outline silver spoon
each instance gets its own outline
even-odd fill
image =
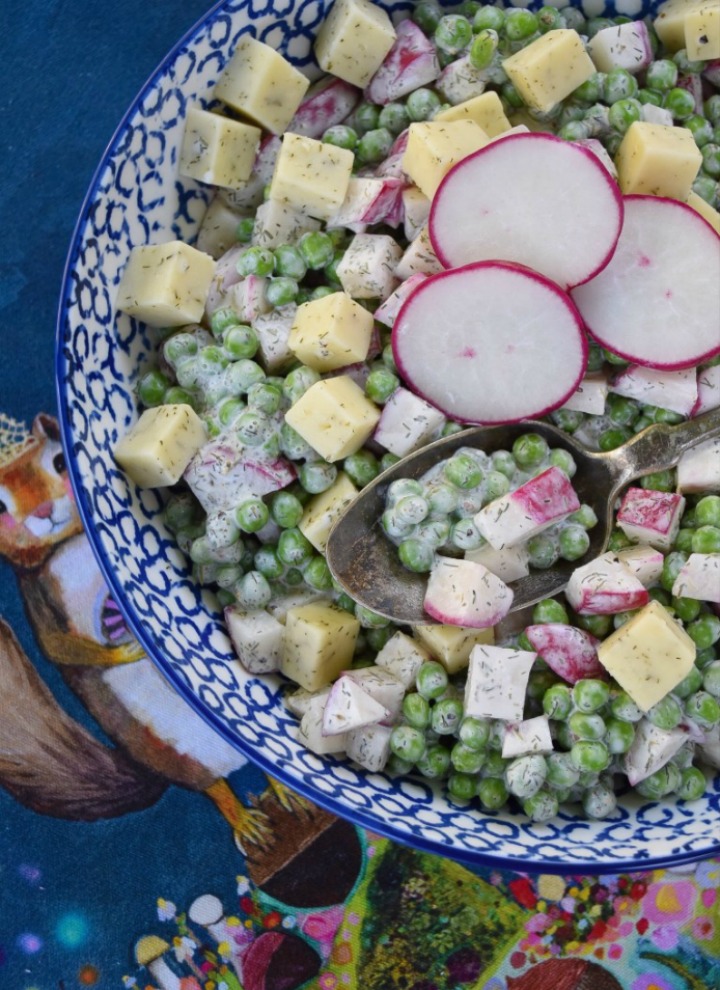
[[[509,450],[519,435],[529,432],[540,434],[551,446],[566,449],[576,461],[577,471],[572,481],[581,503],[591,505],[599,520],[589,532],[590,546],[582,561],[561,561],[548,570],[532,570],[529,575],[512,583],[514,593],[513,612],[563,591],[574,568],[606,551],[613,524],[613,510],[618,495],[626,485],[644,475],[674,467],[683,453],[700,441],[720,435],[720,408],[676,426],[657,424],[648,427],[611,452],[592,452],[561,430],[545,423],[531,420],[508,426],[471,428],[432,443],[399,461],[366,486],[332,527],[326,548],[326,560],[335,580],[356,602],[399,623],[418,625],[435,621],[422,609],[428,575],[411,572],[400,563],[395,546],[384,535],[380,523],[389,484],[400,478],[418,478],[437,462],[452,455],[460,447],[472,446],[487,452],[502,449]]]

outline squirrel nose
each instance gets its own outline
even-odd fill
[[[36,517],[41,518],[47,518],[51,516],[53,508],[53,502],[49,500],[42,503],[34,509],[32,514]]]

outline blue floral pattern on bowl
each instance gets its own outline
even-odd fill
[[[207,98],[240,35],[250,33],[277,48],[303,69],[312,66],[311,42],[328,4],[312,0],[240,0],[218,4],[176,46],[145,85],[118,128],[91,184],[70,248],[58,318],[57,377],[63,436],[80,511],[105,577],[142,647],[183,697],[217,732],[265,770],[311,800],[369,829],[408,844],[470,863],[504,865],[521,869],[610,872],[625,868],[662,867],[720,852],[720,776],[703,799],[695,804],[623,801],[612,819],[598,823],[565,816],[541,826],[509,813],[487,814],[475,807],[453,804],[427,782],[366,773],[345,760],[317,757],[297,743],[297,721],[283,708],[281,678],[248,676],[234,657],[215,598],[192,581],[187,562],[161,523],[161,500],[155,492],[134,489],[113,462],[113,447],[138,415],[134,391],[139,372],[153,350],[152,330],[114,311],[114,294],[132,245],[175,239],[192,240],[208,200],[208,189],[177,177],[177,157],[187,105]],[[609,2],[604,10],[637,17],[658,7],[638,0]],[[387,5],[396,16],[411,8],[408,2]],[[601,5],[590,0],[585,13],[596,16]]]

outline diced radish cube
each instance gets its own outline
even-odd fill
[[[281,138],[276,135],[269,135],[261,140],[260,145],[256,154],[251,177],[241,188],[233,190],[224,189],[221,194],[232,207],[241,210],[256,209],[263,201],[264,188],[271,180],[277,156],[281,147]]]
[[[677,485],[680,492],[691,493],[704,491],[713,492],[720,492],[720,438],[714,438],[697,444],[683,454],[677,466]]]
[[[415,23],[409,19],[400,21],[396,29],[396,40],[366,89],[366,96],[369,101],[380,105],[384,105],[397,100],[418,88],[433,83],[439,74],[440,69],[434,46]]]
[[[399,178],[354,177],[350,179],[344,202],[339,209],[328,222],[328,227],[348,227],[353,230],[356,226],[387,222],[387,218],[393,214],[402,195],[403,183]]]
[[[407,178],[404,173],[402,167],[402,161],[404,153],[407,147],[409,132],[407,128],[395,138],[387,155],[374,169],[372,173],[373,177],[388,178],[397,178],[403,180],[403,185],[407,184]]]
[[[310,700],[307,709],[301,718],[298,733],[298,741],[311,751],[319,755],[340,754],[344,753],[347,745],[348,737],[347,733],[339,733],[332,735],[323,734],[323,716],[327,698],[320,692]]]
[[[355,108],[363,95],[358,88],[345,81],[333,76],[327,75],[309,88],[287,128],[288,131],[319,140],[327,129],[343,122]]]
[[[659,549],[670,549],[676,537],[685,505],[685,499],[682,495],[646,489],[630,487],[623,498],[616,517],[617,525],[632,542],[647,543]]]
[[[661,575],[664,563],[664,556],[661,551],[650,546],[638,545],[617,551],[616,556],[647,589],[653,586],[658,582]]]
[[[361,233],[355,235],[336,268],[337,276],[345,292],[356,299],[386,299],[399,283],[394,272],[402,256],[402,249],[390,235]]]
[[[411,637],[402,632],[398,631],[389,639],[377,655],[375,661],[378,666],[389,671],[408,690],[415,685],[417,673],[422,664],[430,659],[430,653],[424,646]]]
[[[374,318],[385,325],[391,327],[403,303],[418,284],[425,280],[427,276],[419,272],[418,274],[411,276],[401,283],[380,306],[374,313]]]
[[[205,304],[205,312],[209,319],[214,312],[225,304],[230,289],[243,279],[237,269],[237,262],[248,247],[241,244],[235,244],[224,253],[216,262]]]
[[[405,388],[398,387],[392,394],[384,406],[374,434],[373,439],[387,450],[399,457],[405,456],[437,438],[446,420],[442,413],[427,402]]]
[[[442,71],[437,79],[436,88],[446,102],[455,105],[466,101],[483,94],[487,86],[487,74],[474,68],[470,60],[469,56],[465,55],[450,62]]]
[[[649,65],[653,58],[653,51],[649,32],[646,23],[640,20],[604,28],[594,34],[587,46],[587,51],[598,70],[602,72],[609,72],[616,68],[623,69],[633,74],[639,73]]]
[[[613,614],[640,608],[648,603],[649,599],[648,591],[623,563],[612,553],[608,552],[585,565],[576,568],[571,576],[565,591],[566,596],[572,608],[580,614]]]
[[[521,485],[514,491],[492,501],[475,515],[474,520],[481,533],[492,547],[499,549],[518,545],[574,512],[580,507],[578,498],[566,474],[554,465]]]
[[[673,596],[690,598],[720,604],[720,553],[692,553],[681,567],[673,584],[672,591]]]
[[[283,244],[294,243],[305,233],[319,230],[320,222],[307,216],[287,205],[273,199],[267,199],[256,211],[252,237],[252,245],[270,249],[276,248]]]
[[[354,730],[347,734],[347,742],[346,751],[349,758],[368,771],[376,773],[383,770],[390,756],[390,739],[393,727],[376,724]]]
[[[563,623],[542,623],[525,628],[525,635],[535,651],[555,673],[569,683],[573,684],[582,679],[589,678],[605,678],[605,671],[598,659],[597,648],[599,641],[585,630]]]
[[[382,717],[379,721],[385,722],[394,720],[400,711],[405,693],[405,688],[402,682],[390,671],[379,665],[375,664],[367,667],[345,671],[343,675],[348,677],[357,683],[369,696],[386,709],[388,715]]]
[[[342,734],[366,725],[389,719],[390,715],[387,709],[368,694],[357,681],[344,674],[333,683],[327,698],[323,713],[322,732],[324,736]]]
[[[427,225],[425,225],[407,247],[395,269],[395,274],[398,279],[405,280],[418,272],[429,276],[442,272],[443,268],[430,242]]]
[[[603,144],[596,138],[579,139],[576,143],[587,150],[592,152],[606,169],[613,179],[617,180],[618,175],[616,166]]]
[[[260,362],[268,373],[273,374],[281,369],[294,359],[294,354],[288,344],[290,332],[294,322],[297,309],[296,304],[292,303],[258,315],[252,322],[252,326],[258,336],[259,348],[258,355]]]
[[[233,511],[237,505],[240,491],[260,497],[283,488],[295,479],[296,473],[292,464],[264,447],[244,445],[233,432],[228,431],[209,441],[199,450],[184,473],[184,479],[206,512]]]
[[[687,740],[687,734],[680,728],[666,730],[658,727],[644,718],[637,723],[633,742],[623,758],[623,767],[630,784],[634,786],[664,766],[678,751]]]
[[[276,617],[280,622],[284,624],[289,610],[298,606],[304,605],[316,602],[323,601],[330,605],[330,600],[325,593],[307,588],[301,590],[283,594],[273,597],[267,607],[268,612]]]
[[[513,592],[507,585],[482,565],[466,560],[443,557],[437,557],[431,569],[423,604],[426,612],[439,622],[473,628],[486,628],[496,625],[509,611],[513,598]]]
[[[240,320],[247,323],[251,323],[259,316],[270,311],[271,307],[266,298],[266,290],[268,283],[268,279],[253,275],[249,275],[231,287],[227,297],[227,305],[236,312]]]
[[[317,691],[310,691],[300,687],[293,691],[283,696],[283,702],[286,708],[293,714],[300,718],[305,714],[314,698],[321,696],[323,700],[323,706],[329,694],[331,687],[329,685]]]
[[[701,762],[714,769],[720,770],[720,722],[713,729],[705,733],[705,737],[698,747],[698,757]]]
[[[503,758],[513,758],[530,753],[539,753],[544,754],[552,752],[553,746],[548,717],[543,715],[514,723],[504,725],[501,754]]]
[[[236,231],[243,214],[232,208],[221,196],[215,195],[204,215],[198,232],[196,244],[197,249],[212,256],[216,260],[220,259],[229,249],[237,245]]]
[[[642,104],[639,118],[643,121],[663,126],[674,126],[674,118],[672,112],[665,108],[649,104]]]
[[[471,651],[464,697],[465,715],[470,717],[503,719],[512,722],[522,721],[527,685],[531,668],[536,659],[535,652],[485,645],[475,645]]]
[[[488,543],[478,549],[464,552],[465,559],[481,564],[506,583],[516,580],[529,574],[529,555],[527,549],[522,544],[515,547],[508,547],[501,549],[495,549]]]
[[[585,375],[575,391],[566,401],[563,405],[564,409],[573,410],[593,415],[600,415],[604,413],[607,396],[609,390],[607,376],[601,372]]]
[[[402,193],[404,233],[407,240],[412,241],[427,223],[429,216],[431,201],[417,186],[407,186]]]
[[[698,400],[692,411],[692,416],[697,416],[720,406],[720,364],[698,370],[697,376]]]
[[[698,394],[697,376],[694,368],[672,371],[662,370],[635,365],[630,365],[615,375],[610,385],[610,391],[616,394],[637,400],[645,405],[652,405],[671,410],[685,416],[689,416],[697,404]]]
[[[265,609],[246,611],[237,606],[229,606],[223,612],[229,636],[243,666],[249,673],[262,674],[278,671],[281,663],[283,632],[283,625]]]

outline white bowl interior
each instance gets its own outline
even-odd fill
[[[180,694],[218,733],[256,763],[304,796],[358,824],[402,842],[471,863],[489,863],[524,869],[605,872],[634,867],[665,866],[720,853],[720,777],[700,802],[652,804],[626,799],[609,821],[592,822],[564,815],[551,824],[536,825],[509,813],[490,814],[451,803],[428,783],[367,773],[345,761],[316,757],[296,742],[296,720],[282,706],[280,677],[250,677],[235,659],[215,599],[193,583],[186,561],[160,520],[161,500],[155,492],[137,490],[114,465],[112,449],[138,415],[133,386],[153,347],[152,334],[142,325],[114,311],[115,290],[132,245],[175,239],[192,240],[208,200],[207,190],[175,174],[186,106],[208,96],[239,35],[249,32],[278,48],[303,68],[311,67],[310,44],[327,4],[285,1],[271,14],[246,1],[217,4],[167,57],[130,107],[97,171],[82,210],[69,253],[58,324],[57,379],[62,430],[80,513],[103,573],[141,646]],[[635,0],[626,0],[607,9],[635,16],[651,8]],[[602,2],[584,3],[588,16],[602,12]],[[409,9],[410,3],[390,5],[395,14]]]

